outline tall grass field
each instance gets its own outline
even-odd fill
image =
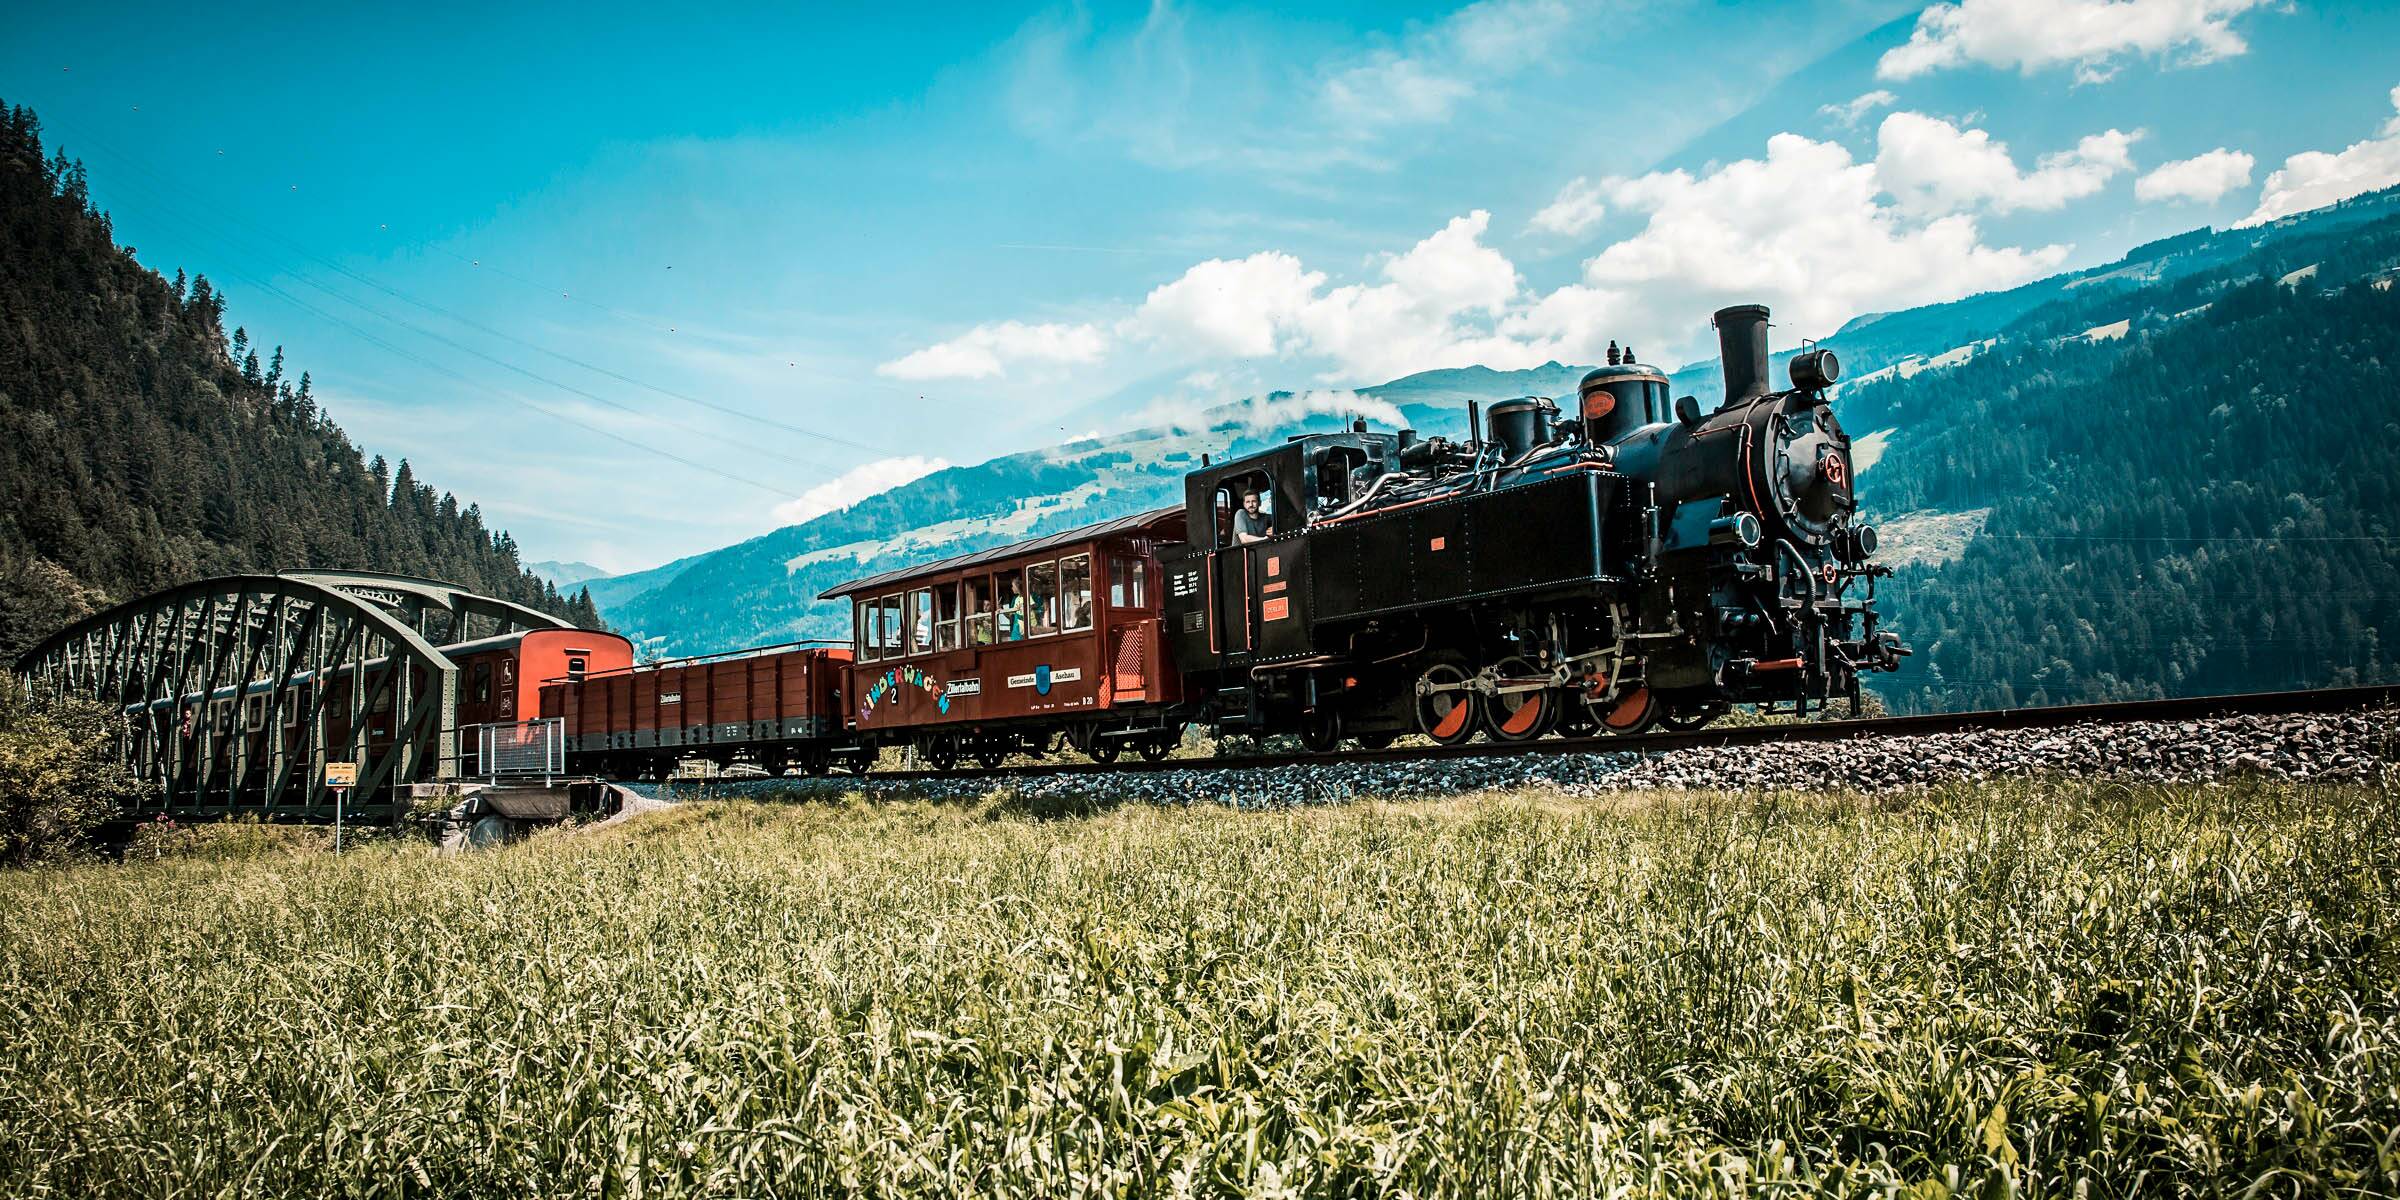
[[[334,857],[307,840],[254,837],[246,850],[0,876],[0,1196],[1627,1195],[2137,1196],[2400,1193],[2400,805],[2388,790],[2254,782],[2189,790],[2040,782],[1963,787],[1906,798],[1505,795],[1282,813],[1131,807],[1043,820],[995,799],[979,805],[706,803],[458,858],[390,842]]]

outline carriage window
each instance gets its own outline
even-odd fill
[[[1058,564],[1054,562],[1043,562],[1030,565],[1027,571],[1028,624],[1030,635],[1054,634],[1059,628],[1059,577]]]
[[[993,639],[993,591],[990,577],[978,575],[964,581],[967,642],[972,645],[989,645]]]
[[[933,625],[933,593],[931,589],[918,589],[910,596],[910,652],[915,655],[929,652],[933,647],[934,632]]]
[[[1071,631],[1089,629],[1092,624],[1092,587],[1090,557],[1087,553],[1062,559],[1059,565],[1061,574],[1061,606],[1064,629]]]
[[[263,728],[266,704],[264,695],[253,695],[247,699],[245,709],[245,727],[252,732]]]
[[[955,650],[959,645],[959,632],[958,583],[942,584],[934,589],[936,612],[936,649],[942,651]]]
[[[897,594],[880,599],[878,610],[879,641],[884,658],[897,657],[904,653],[902,618],[902,597]]]
[[[471,694],[474,703],[487,703],[491,697],[491,664],[487,661],[477,662],[472,672]]]
[[[1023,572],[1017,569],[998,573],[994,578],[997,598],[997,640],[1003,642],[1022,640],[1026,636],[1027,616],[1024,595]]]
[[[1111,557],[1110,562],[1110,600],[1112,607],[1138,609],[1145,607],[1145,560],[1135,557]]]
[[[858,601],[855,606],[854,632],[858,661],[871,661],[879,657],[880,644],[874,614],[874,601]]]

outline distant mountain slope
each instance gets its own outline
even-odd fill
[[[2067,636],[2076,612],[2121,613],[2116,591],[2162,567],[2101,555],[2089,571],[2074,566],[2077,529],[2155,514],[2166,495],[2185,511],[2223,514],[2193,489],[2244,480],[2390,524],[2387,494],[2359,484],[2360,472],[2391,468],[2392,439],[2358,423],[2290,422],[2246,446],[2227,442],[2244,425],[2197,422],[2191,414],[2262,404],[2233,390],[2262,384],[2240,355],[2314,354],[2280,404],[2332,403],[2340,388],[2385,387],[2373,336],[2298,341],[2271,305],[2211,316],[2214,302],[2316,267],[2278,295],[2323,320],[2380,313],[2327,307],[2393,269],[2400,232],[2400,189],[2251,230],[2201,230],[2148,244],[2109,264],[1951,303],[1858,318],[1830,339],[1850,375],[1836,408],[1858,440],[1864,490],[1906,569],[1891,591],[1897,626],[1923,649],[1896,686],[1895,699],[1914,708],[2179,692],[2249,681],[2329,680],[2384,671],[2388,608],[2306,606],[2281,585],[2244,589],[2235,560],[2219,554],[2200,593],[2226,602],[2205,620],[2180,600],[2158,606],[2171,627],[2205,631],[2196,646],[2163,647],[2147,634]],[[687,653],[802,637],[842,637],[847,617],[812,597],[846,577],[1173,502],[1199,454],[1234,455],[1341,419],[1281,393],[1197,415],[1183,427],[1155,427],[950,469],[825,517],[634,576],[594,583],[593,593],[617,625],[648,639],[653,652]],[[1430,433],[1463,434],[1467,401],[1570,393],[1583,368],[1555,364],[1516,373],[1470,367],[1426,372],[1359,392],[1364,408]],[[2293,612],[2360,632],[2281,672],[2223,657],[2240,629],[2280,628]],[[2305,579],[2352,580],[2365,592],[2381,587],[2376,542],[2333,542],[2352,550],[2314,558]],[[2164,391],[2122,395],[2130,381],[2152,379],[2157,345],[2210,366]],[[1673,391],[1715,402],[1722,377],[1713,360],[1676,370]],[[2389,406],[2368,402],[2345,411],[2363,421]],[[2143,438],[2140,430],[2166,421],[2176,436]],[[2068,436],[2086,425],[2117,440]],[[2037,583],[2010,582],[2012,561]]]
[[[79,614],[171,584],[216,574],[310,566],[364,568],[434,576],[553,612],[597,620],[587,603],[576,609],[549,584],[523,570],[509,535],[485,528],[479,509],[416,482],[409,465],[370,461],[315,404],[308,375],[285,368],[280,351],[250,346],[241,330],[229,341],[220,323],[225,301],[204,278],[170,283],[115,245],[108,218],[91,208],[81,164],[45,158],[31,111],[0,106],[0,666]]]
[[[556,586],[564,588],[606,576],[607,572],[597,566],[579,561],[566,561],[546,560],[527,564],[525,569]]]

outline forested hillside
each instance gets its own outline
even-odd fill
[[[92,207],[81,164],[45,155],[31,111],[0,105],[0,665],[81,613],[178,582],[225,573],[307,567],[369,569],[432,576],[596,625],[588,598],[569,599],[521,567],[513,539],[486,527],[478,508],[416,481],[408,464],[367,458],[315,403],[310,377],[240,329],[224,332],[226,298],[203,277],[168,281],[115,245],[108,217]]]
[[[1923,413],[1862,483],[1862,494],[1883,514],[1988,510],[1978,535],[1955,560],[1906,566],[1885,590],[1892,620],[1918,652],[1883,690],[1896,707],[1921,710],[2306,687],[2392,679],[2400,620],[2400,294],[2373,276],[2307,276],[2288,284],[2269,271],[2203,284],[2162,301],[2205,307],[2168,319],[2135,315],[2115,337],[2010,338],[1963,366],[1865,390],[1849,400],[1861,415]]]

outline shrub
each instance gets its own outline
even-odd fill
[[[0,674],[0,866],[19,866],[72,858],[87,852],[97,828],[125,813],[147,787],[117,761],[113,744],[118,722],[105,706],[93,702],[53,698],[30,692],[13,676]]]

